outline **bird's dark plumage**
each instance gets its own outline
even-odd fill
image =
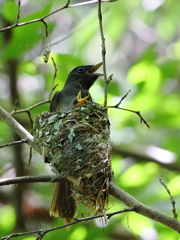
[[[94,72],[103,64],[101,63],[95,65],[81,66],[77,67],[70,72],[67,79],[63,89],[59,92],[56,92],[52,100],[50,107],[50,111],[53,112],[64,112],[68,111],[72,109],[73,100],[77,97],[79,92],[81,91],[82,98],[83,98],[89,95],[89,90],[99,76],[101,76],[104,74],[99,74]]]
[[[98,77],[104,74],[99,74],[94,72],[103,64],[101,63],[95,65],[81,66],[74,68],[69,74],[63,89],[55,94],[51,102],[50,108],[50,112],[66,112],[70,110],[74,107],[82,104],[87,100],[85,99],[91,100],[91,97],[89,93],[90,88],[94,83]],[[68,180],[63,183],[57,183],[55,189],[53,198],[50,209],[50,215],[58,217],[64,218],[66,222],[71,222],[71,219],[75,216],[77,207],[75,200],[72,196],[71,189],[70,191]]]

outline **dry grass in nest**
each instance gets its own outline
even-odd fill
[[[111,144],[110,143],[110,135],[109,122],[106,109],[99,105],[93,102],[88,102],[80,107],[74,109],[65,113],[53,113],[45,112],[39,115],[35,120],[34,133],[36,144],[42,149],[42,153],[50,162],[54,170],[65,177],[69,181],[73,194],[73,195],[77,202],[81,202],[95,211],[95,213],[102,213],[107,203],[109,183],[109,180],[111,176],[110,159]]]

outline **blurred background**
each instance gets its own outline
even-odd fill
[[[116,184],[141,202],[172,217],[172,207],[168,194],[159,181],[159,176],[164,175],[164,180],[175,199],[177,212],[180,210],[180,129],[180,38],[179,17],[180,7],[179,0],[172,1],[168,0],[121,0],[110,3],[102,3],[103,25],[106,42],[107,56],[106,54],[107,75],[113,74],[113,79],[108,88],[108,106],[116,104],[125,93],[132,90],[122,103],[121,107],[139,111],[149,124],[150,130],[142,123],[137,115],[129,112],[115,109],[109,109],[109,117],[111,124],[112,154],[112,166],[114,170]],[[94,64],[102,61],[101,50],[101,40],[99,28],[97,3],[65,9],[45,19],[48,26],[49,40],[46,36],[44,23],[40,22],[31,24],[0,33],[0,103],[2,107],[11,112],[16,104],[18,110],[26,108],[48,98],[51,89],[54,72],[54,67],[51,60],[45,64],[43,60],[43,54],[51,42],[51,55],[54,59],[58,69],[55,84],[59,84],[55,91],[61,90],[69,72],[76,66]],[[0,237],[16,232],[22,232],[40,229],[46,229],[64,224],[60,219],[54,219],[49,216],[48,210],[51,200],[54,184],[50,183],[36,183],[4,186],[0,188]],[[46,235],[43,239],[98,240],[132,240],[136,239],[153,240],[178,239],[178,233],[162,225],[142,216],[132,212],[113,216],[106,225],[100,220],[74,225],[68,232],[64,229],[54,231]],[[0,148],[0,175],[1,179],[28,175],[37,176],[52,174],[51,167],[45,163],[40,155],[33,150],[32,160],[29,167],[29,147],[25,145],[17,145],[12,147]],[[20,22],[25,22],[45,15],[65,5],[66,0],[21,0]],[[0,1],[0,28],[6,27],[15,23],[17,16],[17,0]],[[0,145],[20,139],[4,122],[0,120]],[[91,95],[96,102],[103,105],[104,97],[104,81],[101,77],[91,89]],[[110,195],[109,200],[109,212],[121,210],[126,206]],[[13,115],[27,130],[31,131],[30,122],[27,113]],[[49,109],[49,104],[44,104],[30,111],[33,119],[40,113]],[[86,208],[80,205],[78,217],[86,216],[88,212]],[[37,237],[32,235],[16,238],[18,239],[33,240]],[[71,4],[84,1],[71,0]]]

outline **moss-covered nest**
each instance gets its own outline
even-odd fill
[[[95,214],[102,213],[106,206],[108,195],[109,181],[111,177],[110,158],[110,151],[111,151],[109,122],[106,109],[99,105],[93,102],[87,102],[82,106],[74,109],[65,113],[56,113],[44,112],[36,117],[34,125],[34,136],[36,144],[42,149],[42,155],[48,159],[54,170],[65,177],[69,181],[73,195],[77,202],[81,202],[95,211]]]

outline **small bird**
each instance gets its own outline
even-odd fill
[[[104,76],[102,74],[94,72],[102,65],[102,62],[95,65],[79,66],[73,69],[68,76],[68,77],[62,90],[55,93],[52,99],[50,107],[50,112],[66,112],[72,109],[85,103],[87,99],[92,102],[92,99],[90,95],[89,90],[99,76]],[[50,208],[50,215],[55,217],[59,217],[65,220],[65,222],[70,223],[73,218],[76,214],[77,209],[77,205],[75,200],[70,189],[68,180],[65,180],[65,182],[60,182],[56,183],[56,184],[52,201]]]
[[[50,108],[50,112],[66,112],[72,109],[73,105],[73,101],[78,98],[78,103],[76,104],[80,105],[84,103],[84,98],[87,98],[88,95],[90,100],[91,99],[90,97],[89,90],[99,76],[103,76],[103,74],[95,73],[95,71],[102,65],[102,61],[101,63],[95,65],[81,66],[77,67],[71,71],[62,90],[58,92],[56,92],[51,102]]]

